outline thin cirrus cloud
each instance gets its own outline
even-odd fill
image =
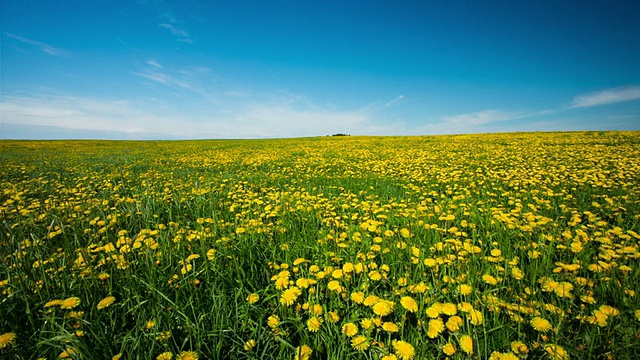
[[[43,126],[71,129],[111,131],[140,132],[147,131],[156,119],[143,111],[137,110],[132,102],[123,100],[109,101],[70,96],[52,96],[41,95],[25,97],[5,97],[2,102],[3,123],[27,126]]]
[[[211,73],[211,69],[201,66],[193,66],[175,71],[171,71],[165,68],[161,63],[154,59],[149,59],[145,62],[149,65],[140,71],[133,71],[132,74],[146,79],[158,84],[171,88],[191,91],[200,95],[209,100],[215,100],[215,96],[197,84],[199,79],[203,79]]]
[[[396,104],[403,100],[406,97],[403,95],[399,95],[399,96],[385,103],[385,107],[391,106]]]
[[[628,86],[624,87],[620,87],[607,89],[592,93],[581,95],[574,97],[573,102],[570,108],[582,108],[631,101],[640,99],[640,86]]]
[[[413,134],[462,134],[478,132],[486,132],[505,127],[503,123],[519,119],[526,117],[525,113],[513,112],[497,109],[490,109],[481,111],[440,117],[437,121],[424,124],[408,131]],[[521,128],[519,131],[527,130]]]
[[[189,44],[193,44],[193,41],[190,39],[189,34],[186,30],[177,27],[171,23],[166,23],[166,22],[158,25],[159,27],[167,29],[175,36],[178,41],[189,43]]]
[[[150,59],[146,61],[147,64],[152,66],[158,68],[162,69],[163,67],[159,62],[154,59]]]
[[[491,109],[478,112],[459,114],[451,116],[442,117],[442,125],[443,125],[449,128],[455,128],[462,127],[466,128],[479,126],[491,123],[514,120],[522,117],[522,114],[502,111],[504,110]]]
[[[267,101],[250,101],[239,104],[231,111],[220,111],[198,116],[184,116],[164,107],[159,111],[145,102],[126,100],[109,100],[70,96],[55,96],[37,95],[26,97],[5,97],[2,102],[4,125],[21,126],[25,129],[36,127],[46,127],[63,131],[93,131],[110,132],[114,138],[129,138],[133,136],[140,139],[155,138],[173,138],[186,139],[209,138],[241,138],[286,137],[329,135],[338,132],[358,134],[379,134],[402,133],[406,131],[399,123],[378,124],[372,118],[370,113],[364,110],[338,111],[308,103],[302,98],[288,98],[278,95]]]
[[[68,53],[58,48],[45,43],[30,39],[10,33],[6,32],[4,34],[9,37],[19,41],[25,44],[31,45],[37,47],[42,51],[50,55],[62,57],[63,56],[68,56]]]

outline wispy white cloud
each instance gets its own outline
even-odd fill
[[[209,68],[201,66],[191,66],[176,70],[165,69],[157,60],[150,59],[145,62],[150,65],[138,71],[133,71],[132,74],[152,81],[157,84],[160,84],[174,89],[178,89],[190,91],[199,94],[209,100],[214,100],[217,98],[212,93],[204,89],[199,83],[213,71]]]
[[[445,126],[452,127],[457,127],[470,128],[491,123],[512,120],[519,118],[523,115],[517,113],[507,112],[501,110],[491,109],[478,112],[460,114],[451,116],[443,117],[442,121]]]
[[[304,97],[290,98],[282,94],[275,94],[270,100],[260,101],[250,100],[236,106],[213,110],[205,115],[195,115],[184,110],[164,107],[159,108],[156,103],[122,100],[109,100],[69,96],[42,96],[2,97],[3,124],[38,127],[45,126],[65,130],[74,130],[76,134],[87,131],[116,132],[122,134],[130,134],[129,138],[237,138],[289,137],[327,135],[339,132],[343,133],[373,135],[400,134],[406,130],[398,123],[377,124],[368,112],[359,110],[345,111],[336,111],[305,103]]]
[[[70,55],[68,53],[58,48],[42,42],[37,41],[20,36],[11,33],[5,32],[4,34],[9,37],[19,41],[23,43],[37,47],[42,51],[50,55],[57,56],[61,57]]]
[[[131,101],[119,100],[105,100],[68,96],[41,96],[15,97],[5,96],[2,100],[2,107],[3,123],[10,124],[36,126],[46,126],[73,129],[109,131],[118,131],[130,133],[143,132],[156,119],[151,115],[136,109]]]
[[[179,68],[176,72],[189,78],[193,78],[194,79],[199,78],[203,78],[208,76],[212,73],[212,69],[202,66],[191,66],[180,69]]]
[[[514,112],[496,109],[490,109],[477,112],[457,114],[458,115],[444,116],[439,118],[435,121],[411,128],[407,133],[416,134],[457,134],[476,133],[496,131],[506,123],[512,120],[520,119],[526,116],[524,113]]]
[[[297,109],[291,104],[281,103],[277,104],[266,103],[262,104],[253,104],[236,114],[233,122],[235,127],[242,133],[253,133],[259,137],[298,136],[306,136],[325,135],[339,132],[346,133],[352,133],[356,131],[360,133],[370,125],[368,117],[362,113],[353,111],[337,112],[321,109],[311,109],[307,108]]]
[[[403,100],[406,97],[403,95],[399,95],[399,96],[387,102],[386,102],[384,106],[387,107],[394,105]]]
[[[158,62],[154,59],[149,59],[145,62],[148,64],[154,67],[161,69],[164,67]]]
[[[176,38],[178,41],[185,42],[190,44],[194,44],[190,37],[188,32],[186,30],[179,28],[172,23],[168,22],[163,22],[165,23],[161,23],[157,26],[168,29]]]
[[[582,108],[629,101],[640,99],[640,86],[627,86],[625,87],[620,87],[607,89],[592,93],[576,96],[573,101],[571,108]]]

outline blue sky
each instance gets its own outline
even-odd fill
[[[5,0],[1,1],[1,104],[0,138],[100,138],[129,139],[252,138],[326,135],[340,132],[358,135],[395,135],[574,130],[640,129],[640,1],[244,1],[55,1]]]

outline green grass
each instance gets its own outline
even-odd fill
[[[0,358],[55,359],[67,348],[74,348],[76,359],[154,359],[165,351],[186,359],[190,350],[202,358],[264,359],[294,358],[298,347],[309,346],[315,359],[375,358],[404,353],[393,345],[406,340],[420,359],[444,358],[443,345],[451,343],[456,352],[452,358],[497,358],[499,354],[534,359],[551,357],[546,349],[558,345],[568,357],[632,359],[640,356],[639,244],[640,238],[640,134],[636,132],[590,132],[411,137],[335,137],[306,139],[161,142],[91,141],[0,141],[0,337]],[[456,305],[455,313],[436,313],[443,323],[458,315],[461,326],[430,337],[428,308],[447,303]],[[391,314],[380,316],[352,296],[359,291],[394,303]],[[358,351],[341,328],[352,321],[371,346]],[[280,300],[285,289],[300,286],[300,293],[289,307]],[[73,297],[81,302],[71,310],[44,304]],[[530,321],[539,316],[554,326],[546,333],[535,330]],[[409,296],[419,303],[415,313],[401,306],[401,298]],[[311,331],[306,322],[314,316],[323,321],[318,331]],[[114,304],[99,310],[96,305],[107,296],[115,296]],[[474,346],[467,354],[460,345],[467,334]],[[526,345],[527,353],[513,354],[516,340]],[[400,331],[386,332],[380,325],[395,322]],[[363,319],[375,319],[381,324],[364,330]],[[277,326],[268,326],[270,316],[278,316]],[[498,281],[494,284],[482,280],[487,273]],[[251,293],[260,297],[254,304],[246,300]],[[249,339],[256,342],[251,350],[244,349]],[[304,278],[317,281],[304,288]],[[349,271],[350,263],[364,271]],[[332,323],[330,311],[340,318]],[[471,286],[468,295],[460,286]],[[562,268],[577,263],[577,269]]]

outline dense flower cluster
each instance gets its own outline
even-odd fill
[[[604,133],[509,134],[397,138],[349,137],[247,141],[148,142],[0,142],[0,277],[0,357],[119,358],[193,359],[204,358],[374,358],[378,359],[455,358],[509,359],[534,358],[632,357],[640,331],[640,300],[637,295],[640,273],[640,135],[635,132]]]

